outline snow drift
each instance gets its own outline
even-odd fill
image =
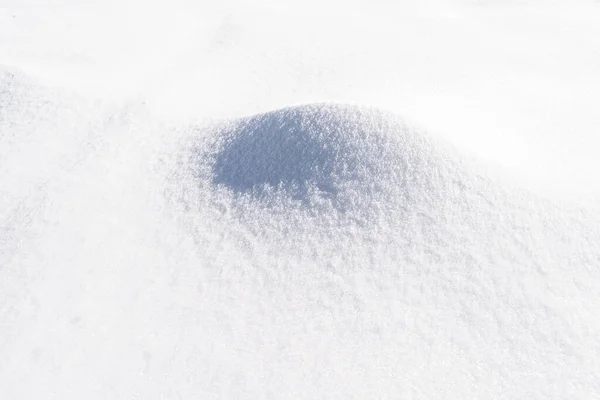
[[[358,223],[366,226],[389,221],[420,209],[434,209],[464,194],[465,189],[474,178],[467,174],[462,162],[451,149],[424,132],[408,125],[398,116],[372,108],[338,104],[308,104],[274,111],[225,123],[213,129],[192,148],[191,162],[197,185],[204,188],[200,193],[209,193],[213,202],[229,202],[230,209],[239,211],[240,217],[260,211],[266,213],[260,218],[308,218],[317,224],[334,224]]]
[[[593,361],[586,362],[586,348],[598,348],[584,326],[597,302],[591,299],[593,282],[600,282],[598,263],[600,228],[596,213],[553,202],[512,184],[435,137],[405,123],[396,115],[370,108],[346,105],[314,104],[286,108],[188,131],[182,162],[174,163],[168,191],[178,224],[191,235],[204,267],[220,283],[210,286],[222,294],[216,315],[235,314],[211,326],[218,330],[236,322],[246,327],[233,334],[232,347],[239,346],[240,358],[250,342],[262,343],[262,354],[278,354],[264,369],[270,377],[263,384],[283,389],[284,371],[302,370],[316,394],[323,394],[343,380],[343,396],[368,397],[369,391],[348,381],[348,375],[360,382],[378,380],[382,394],[402,393],[406,382],[419,382],[420,398],[445,398],[447,391],[479,397],[516,396],[540,388],[537,393],[551,394],[551,380],[561,377],[591,392],[597,387]],[[335,369],[340,376],[320,382],[319,373]],[[473,382],[485,379],[497,383],[474,388]],[[421,358],[423,349],[432,349],[431,358]],[[569,347],[575,341],[583,347]]]
[[[587,254],[588,263],[596,261],[589,248],[598,230],[594,222],[598,217],[590,210],[588,222],[581,219],[577,208],[546,200],[491,173],[489,169],[430,134],[406,123],[399,116],[373,108],[338,104],[309,104],[286,108],[222,123],[200,131],[195,130],[184,147],[187,159],[176,167],[170,191],[177,193],[193,219],[207,220],[205,213],[212,212],[217,221],[225,219],[231,222],[234,230],[247,229],[270,242],[291,237],[318,237],[321,244],[339,246],[340,230],[352,231],[355,236],[347,245],[359,249],[366,235],[374,241],[402,241],[413,244],[406,251],[423,255],[422,248],[437,248],[430,253],[438,255],[437,260],[450,261],[440,253],[441,249],[451,249],[453,262],[488,263],[490,258],[511,265],[521,257],[528,260],[542,256],[570,263],[575,254]],[[586,227],[581,240],[565,243],[560,238],[566,226],[581,226]],[[560,245],[547,246],[549,236],[556,238]],[[505,249],[521,249],[519,258]]]
[[[356,212],[371,208],[381,201],[392,201],[393,197],[401,196],[405,199],[416,196],[419,190],[425,190],[435,185],[434,181],[441,174],[448,174],[445,155],[425,137],[402,123],[398,118],[373,109],[351,106],[319,104],[286,108],[239,121],[222,132],[212,167],[214,185],[222,185],[237,193],[247,193],[258,199],[279,192],[307,207],[317,202],[319,198],[329,199],[334,209],[340,212]]]
[[[0,330],[0,377],[11,398],[177,397],[240,398],[321,398],[414,397],[418,398],[475,397],[569,397],[572,387],[587,395],[598,391],[597,342],[600,225],[595,213],[546,200],[529,191],[515,187],[433,135],[413,127],[394,114],[367,107],[335,104],[301,105],[190,129],[152,119],[142,105],[112,114],[50,91],[47,102],[35,102],[47,89],[30,84],[30,92],[14,90],[3,126],[10,126],[1,179],[7,195],[3,203],[0,248]],[[29,117],[39,109],[48,110],[40,120]],[[59,147],[42,146],[57,138],[61,138]],[[30,167],[20,159],[37,160]]]
[[[63,399],[595,399],[600,391],[600,226],[597,201],[586,201],[595,211],[565,203],[556,192],[597,195],[600,83],[600,6],[592,1],[317,1],[195,2],[89,1],[8,0],[0,5],[0,62],[11,65],[0,69],[0,398],[12,400]],[[317,99],[358,104],[304,104]],[[419,121],[419,130],[394,113]],[[494,172],[490,160],[509,170]]]

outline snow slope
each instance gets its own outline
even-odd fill
[[[600,306],[600,215],[596,169],[598,78],[600,9],[596,3],[456,2],[346,3],[226,2],[219,6],[183,1],[159,4],[5,2],[0,12],[0,386],[3,397],[12,399],[177,398],[594,398],[600,391],[600,321],[595,313]]]

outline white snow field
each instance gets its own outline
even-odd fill
[[[0,399],[600,399],[600,103],[600,3],[596,1],[461,0],[437,1],[155,1],[0,0]]]

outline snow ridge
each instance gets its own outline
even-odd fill
[[[197,148],[194,156],[197,176],[211,188],[210,192],[220,199],[227,197],[235,204],[242,205],[246,212],[249,207],[267,209],[273,214],[288,214],[298,212],[321,219],[337,221],[350,219],[364,223],[388,214],[440,201],[451,191],[459,191],[465,177],[458,159],[445,147],[427,135],[405,124],[399,117],[373,108],[336,104],[310,104],[281,109],[228,123],[211,133],[208,141]]]

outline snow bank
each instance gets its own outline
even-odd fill
[[[241,216],[258,209],[287,218],[294,214],[333,223],[353,221],[365,224],[416,208],[431,208],[446,201],[446,197],[460,192],[465,186],[463,180],[467,178],[459,159],[447,148],[426,134],[406,124],[397,116],[373,108],[335,104],[311,104],[286,108],[230,122],[213,130],[194,150],[193,162],[198,183],[219,202],[228,201],[232,209],[241,209]]]
[[[596,385],[594,360],[582,363],[589,348],[598,347],[583,325],[598,303],[590,298],[600,277],[597,271],[600,230],[597,215],[553,202],[511,184],[432,135],[409,126],[397,116],[375,109],[346,105],[317,104],[291,107],[191,131],[184,161],[176,165],[170,190],[179,195],[178,208],[173,214],[191,237],[201,263],[187,265],[189,277],[204,272],[211,278],[202,302],[216,320],[205,324],[216,332],[231,332],[226,344],[234,349],[235,361],[225,360],[219,365],[228,371],[239,371],[260,380],[266,373],[269,377],[254,395],[269,387],[285,394],[284,371],[302,371],[302,378],[291,386],[315,389],[315,397],[344,382],[343,397],[369,397],[373,390],[357,382],[374,381],[386,398],[402,392],[403,382],[416,382],[423,398],[445,398],[449,390],[463,397],[512,397],[535,392],[549,395],[552,380],[561,375],[592,393]],[[268,361],[243,358],[247,349],[262,345]],[[312,366],[340,374],[331,380],[322,380]],[[386,374],[371,366],[380,366],[395,372]],[[238,356],[252,367],[238,367]],[[497,382],[492,386],[475,384],[483,380]],[[211,340],[222,343],[218,333]]]
[[[421,260],[423,264],[442,262],[460,266],[482,264],[512,266],[539,258],[555,260],[556,265],[571,265],[576,258],[589,264],[595,260],[589,246],[598,231],[577,234],[583,239],[575,243],[564,243],[561,231],[579,224],[578,210],[544,199],[489,172],[487,167],[464,155],[442,140],[407,124],[399,116],[373,108],[336,104],[310,104],[285,108],[220,124],[192,135],[188,160],[180,164],[171,191],[177,192],[186,208],[186,224],[195,225],[197,232],[223,230],[234,236],[262,237],[262,242],[276,247],[287,241],[297,254],[326,250],[332,254],[345,247],[348,252],[364,252],[365,243],[389,243],[392,248],[402,248],[402,256],[384,262],[393,264],[403,259]]]
[[[258,398],[269,392],[278,397],[391,398],[413,386],[418,398],[473,397],[552,397],[558,378],[570,383],[559,394],[567,398],[569,385],[578,385],[584,394],[597,392],[597,361],[588,354],[598,349],[597,300],[599,226],[592,213],[565,209],[483,173],[486,169],[432,136],[408,125],[395,115],[365,107],[326,104],[304,105],[189,130],[153,120],[144,110],[91,127],[89,120],[105,121],[98,110],[84,110],[70,118],[70,101],[45,122],[28,127],[22,120],[17,126],[37,140],[17,140],[22,152],[5,165],[13,167],[0,177],[11,190],[2,227],[12,229],[6,242],[0,242],[1,314],[5,321],[0,362],[0,376],[12,398],[30,398],[52,393],[57,397],[169,397]],[[37,158],[36,168],[25,175],[14,166],[28,167],[22,160]],[[61,136],[60,145],[50,149],[45,139]]]

